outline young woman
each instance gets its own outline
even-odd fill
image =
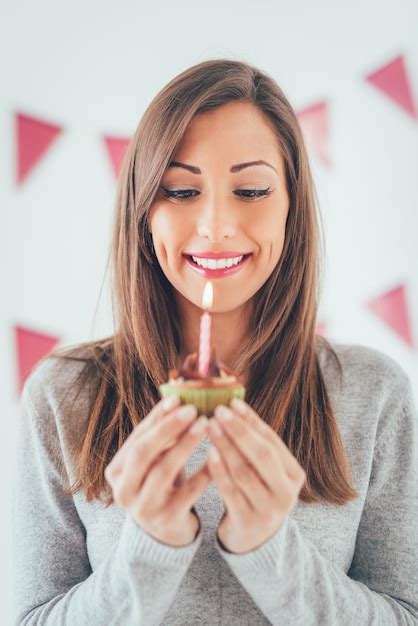
[[[14,506],[16,623],[115,625],[275,624],[417,624],[418,612],[418,448],[416,407],[408,374],[390,356],[369,347],[329,342],[316,333],[320,270],[319,237],[315,193],[301,131],[294,111],[274,79],[244,62],[220,59],[203,62],[179,74],[156,97],[146,111],[127,150],[119,180],[111,254],[115,333],[106,339],[60,350],[42,361],[27,380],[22,396]],[[197,348],[203,288],[211,270],[202,275],[199,262],[232,257],[240,259],[236,270],[213,277],[213,338],[220,360],[237,371],[246,386],[246,401],[219,408],[209,422],[193,408],[159,401],[158,385]]]

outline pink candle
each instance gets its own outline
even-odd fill
[[[208,312],[204,312],[201,317],[200,328],[199,356],[199,372],[203,375],[207,375],[209,367],[210,353],[211,322],[211,316]]]
[[[203,376],[207,375],[209,368],[211,340],[211,316],[206,310],[201,316],[199,346],[199,366],[198,364],[199,371]],[[213,287],[211,281],[208,281],[205,286],[202,298],[202,308],[211,308],[213,301]]]

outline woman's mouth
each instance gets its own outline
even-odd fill
[[[215,263],[213,259],[195,259],[189,255],[183,255],[189,266],[197,273],[202,276],[209,278],[225,277],[238,272],[247,264],[252,254],[250,253],[234,259],[228,259],[226,262],[234,264],[224,267],[214,267]],[[218,265],[226,265],[227,264],[222,262]],[[216,266],[218,263],[216,260]]]

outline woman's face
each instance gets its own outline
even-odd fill
[[[215,110],[197,115],[191,122],[181,143],[163,177],[159,191],[150,214],[149,223],[156,255],[163,272],[180,296],[201,308],[203,291],[207,280],[211,280],[213,287],[213,301],[212,312],[227,312],[242,306],[259,290],[271,274],[282,253],[289,202],[283,161],[275,134],[256,107],[245,102],[230,102]],[[215,269],[199,267],[189,256],[199,254],[206,258],[208,253],[219,253],[220,258],[234,258],[249,254],[237,268]],[[237,165],[262,160],[269,163],[244,167]]]

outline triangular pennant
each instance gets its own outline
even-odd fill
[[[28,174],[48,149],[56,138],[62,131],[61,127],[44,122],[40,120],[21,113],[15,113],[15,135],[17,155],[17,164],[16,181],[20,186]]]
[[[116,179],[117,178],[121,169],[126,150],[129,143],[130,139],[123,138],[109,137],[104,137],[104,141],[111,161],[113,171]]]
[[[325,321],[318,321],[316,328],[316,333],[322,336],[326,337],[326,331],[327,325]]]
[[[371,311],[381,320],[393,330],[403,340],[411,347],[415,348],[410,323],[409,314],[406,296],[406,290],[405,285],[400,285],[370,300],[366,304],[367,308]]]
[[[366,80],[375,87],[382,92],[398,105],[415,119],[418,119],[417,109],[413,97],[409,79],[405,64],[404,55],[400,55],[375,71],[366,76]]]
[[[48,335],[20,326],[15,326],[14,330],[18,381],[18,393],[20,394],[23,388],[24,382],[37,362],[52,350],[61,339],[52,335]]]
[[[330,155],[329,142],[329,115],[328,104],[326,101],[322,101],[305,108],[297,112],[297,116],[301,126],[304,135],[307,142],[318,157],[326,167],[330,168],[332,165],[332,160]]]

